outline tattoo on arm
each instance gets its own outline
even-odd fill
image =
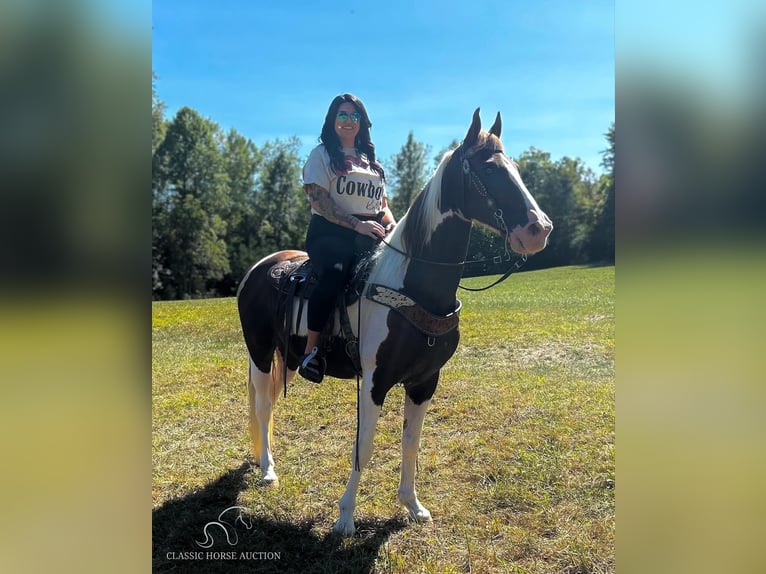
[[[328,191],[316,184],[311,183],[304,185],[304,189],[308,195],[311,206],[315,211],[333,223],[353,229],[359,220],[352,215],[347,213],[337,206],[331,197]]]

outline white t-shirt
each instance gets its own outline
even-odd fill
[[[354,149],[343,149],[351,168],[348,172],[339,174],[335,172],[324,144],[320,144],[312,150],[306,163],[303,168],[303,184],[313,183],[329,191],[331,197],[341,209],[350,214],[371,215],[377,214],[382,209],[382,200],[385,194],[385,185],[379,174],[372,170],[365,154],[358,158]]]

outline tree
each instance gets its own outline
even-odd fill
[[[426,166],[426,158],[430,151],[430,147],[415,140],[411,130],[406,141],[399,153],[392,157],[390,161],[392,166],[387,177],[391,183],[389,187],[391,191],[389,198],[389,206],[397,220],[401,218],[407,210],[415,196],[421,191],[427,181]]]
[[[228,199],[228,177],[224,169],[220,146],[222,139],[219,126],[186,106],[180,110],[169,124],[164,138],[153,156],[153,228],[159,268],[164,271],[159,289],[161,297],[205,296],[211,281],[220,280],[229,269],[225,240]]]
[[[532,147],[518,157],[519,171],[522,179],[540,207],[552,220],[554,228],[549,239],[548,247],[529,261],[526,267],[534,269],[572,264],[582,258],[580,254],[583,239],[587,234],[587,207],[592,201],[594,176],[579,158],[564,157],[555,163],[548,153]]]
[[[169,284],[169,294],[172,298],[185,297],[200,297],[209,295],[209,283],[213,280],[221,279],[229,269],[224,238],[225,224],[218,214],[209,214],[204,208],[200,199],[190,194],[178,198],[168,218],[169,224],[169,236],[167,255],[172,273],[172,280]]]
[[[300,143],[296,137],[286,141],[268,142],[264,148],[264,161],[260,183],[255,202],[255,230],[259,237],[258,252],[261,257],[276,250],[302,248],[310,217],[309,205],[300,183],[300,162],[298,151]]]
[[[562,185],[568,188],[570,197],[570,211],[567,223],[568,227],[570,248],[569,257],[569,263],[586,263],[589,259],[587,251],[588,243],[594,226],[596,209],[600,197],[595,175],[590,169],[585,166],[579,158],[564,157],[556,164]]]
[[[256,252],[258,242],[255,216],[257,187],[263,163],[263,153],[251,141],[232,129],[226,135],[223,145],[223,166],[228,182],[228,203],[223,210],[225,219],[227,223],[225,236],[230,270],[216,287],[220,295],[232,295],[236,292],[239,282],[247,271],[258,259]]]
[[[615,151],[615,125],[614,121],[605,135],[609,144],[607,149],[602,152],[603,156],[602,157],[601,166],[605,169],[607,174],[611,174],[612,178],[614,177]]]
[[[594,209],[594,224],[588,240],[587,250],[590,261],[614,263],[615,259],[615,177],[614,173],[615,159],[615,126],[613,122],[606,134],[608,145],[608,149],[604,150],[601,165],[608,171],[599,179],[598,188],[599,200]]]
[[[159,219],[161,214],[155,210],[156,205],[153,201],[152,228],[152,292],[158,292],[163,286],[162,279],[167,270],[163,268],[160,246],[161,241],[160,232],[160,223]],[[156,91],[155,82],[157,78],[157,74],[152,71],[152,157],[154,157],[155,152],[164,139],[166,130],[166,123],[164,116],[165,105],[159,98]],[[156,175],[153,171],[153,190],[155,187],[154,176]]]
[[[152,153],[153,155],[164,138],[166,129],[166,122],[164,118],[165,104],[159,98],[156,91],[156,81],[157,77],[156,73],[152,72]]]

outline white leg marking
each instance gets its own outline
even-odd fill
[[[271,431],[273,407],[273,401],[270,390],[271,384],[271,373],[262,373],[255,366],[251,365],[251,384],[254,388],[255,400],[256,427],[254,433],[255,437],[253,446],[253,455],[257,458],[262,474],[262,482],[267,483],[273,483],[279,480],[274,470],[274,462],[271,450]]]
[[[418,500],[415,488],[415,480],[418,450],[420,446],[420,439],[424,418],[431,401],[424,401],[421,405],[416,405],[409,396],[405,396],[404,413],[404,424],[402,434],[402,455],[401,476],[398,491],[398,497],[400,501],[406,508],[411,519],[420,522],[426,522],[431,520],[431,514]]]
[[[340,517],[332,529],[336,532],[346,536],[354,535],[355,527],[353,517],[361,474],[361,472],[370,460],[372,453],[373,442],[378,418],[382,407],[374,404],[371,397],[372,379],[371,375],[366,375],[362,386],[359,404],[359,438],[358,451],[359,471],[354,467],[357,456],[357,445],[354,446],[351,459],[352,471],[344,494],[339,501]]]

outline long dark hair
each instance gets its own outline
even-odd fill
[[[366,155],[372,170],[379,174],[384,182],[385,176],[383,166],[376,160],[375,147],[370,137],[370,129],[372,125],[365,107],[362,101],[352,94],[345,93],[335,97],[331,103],[324,121],[319,141],[324,144],[336,173],[346,173],[348,169],[340,140],[335,131],[335,122],[339,107],[345,102],[352,103],[361,116],[359,130],[354,143],[357,150]]]

